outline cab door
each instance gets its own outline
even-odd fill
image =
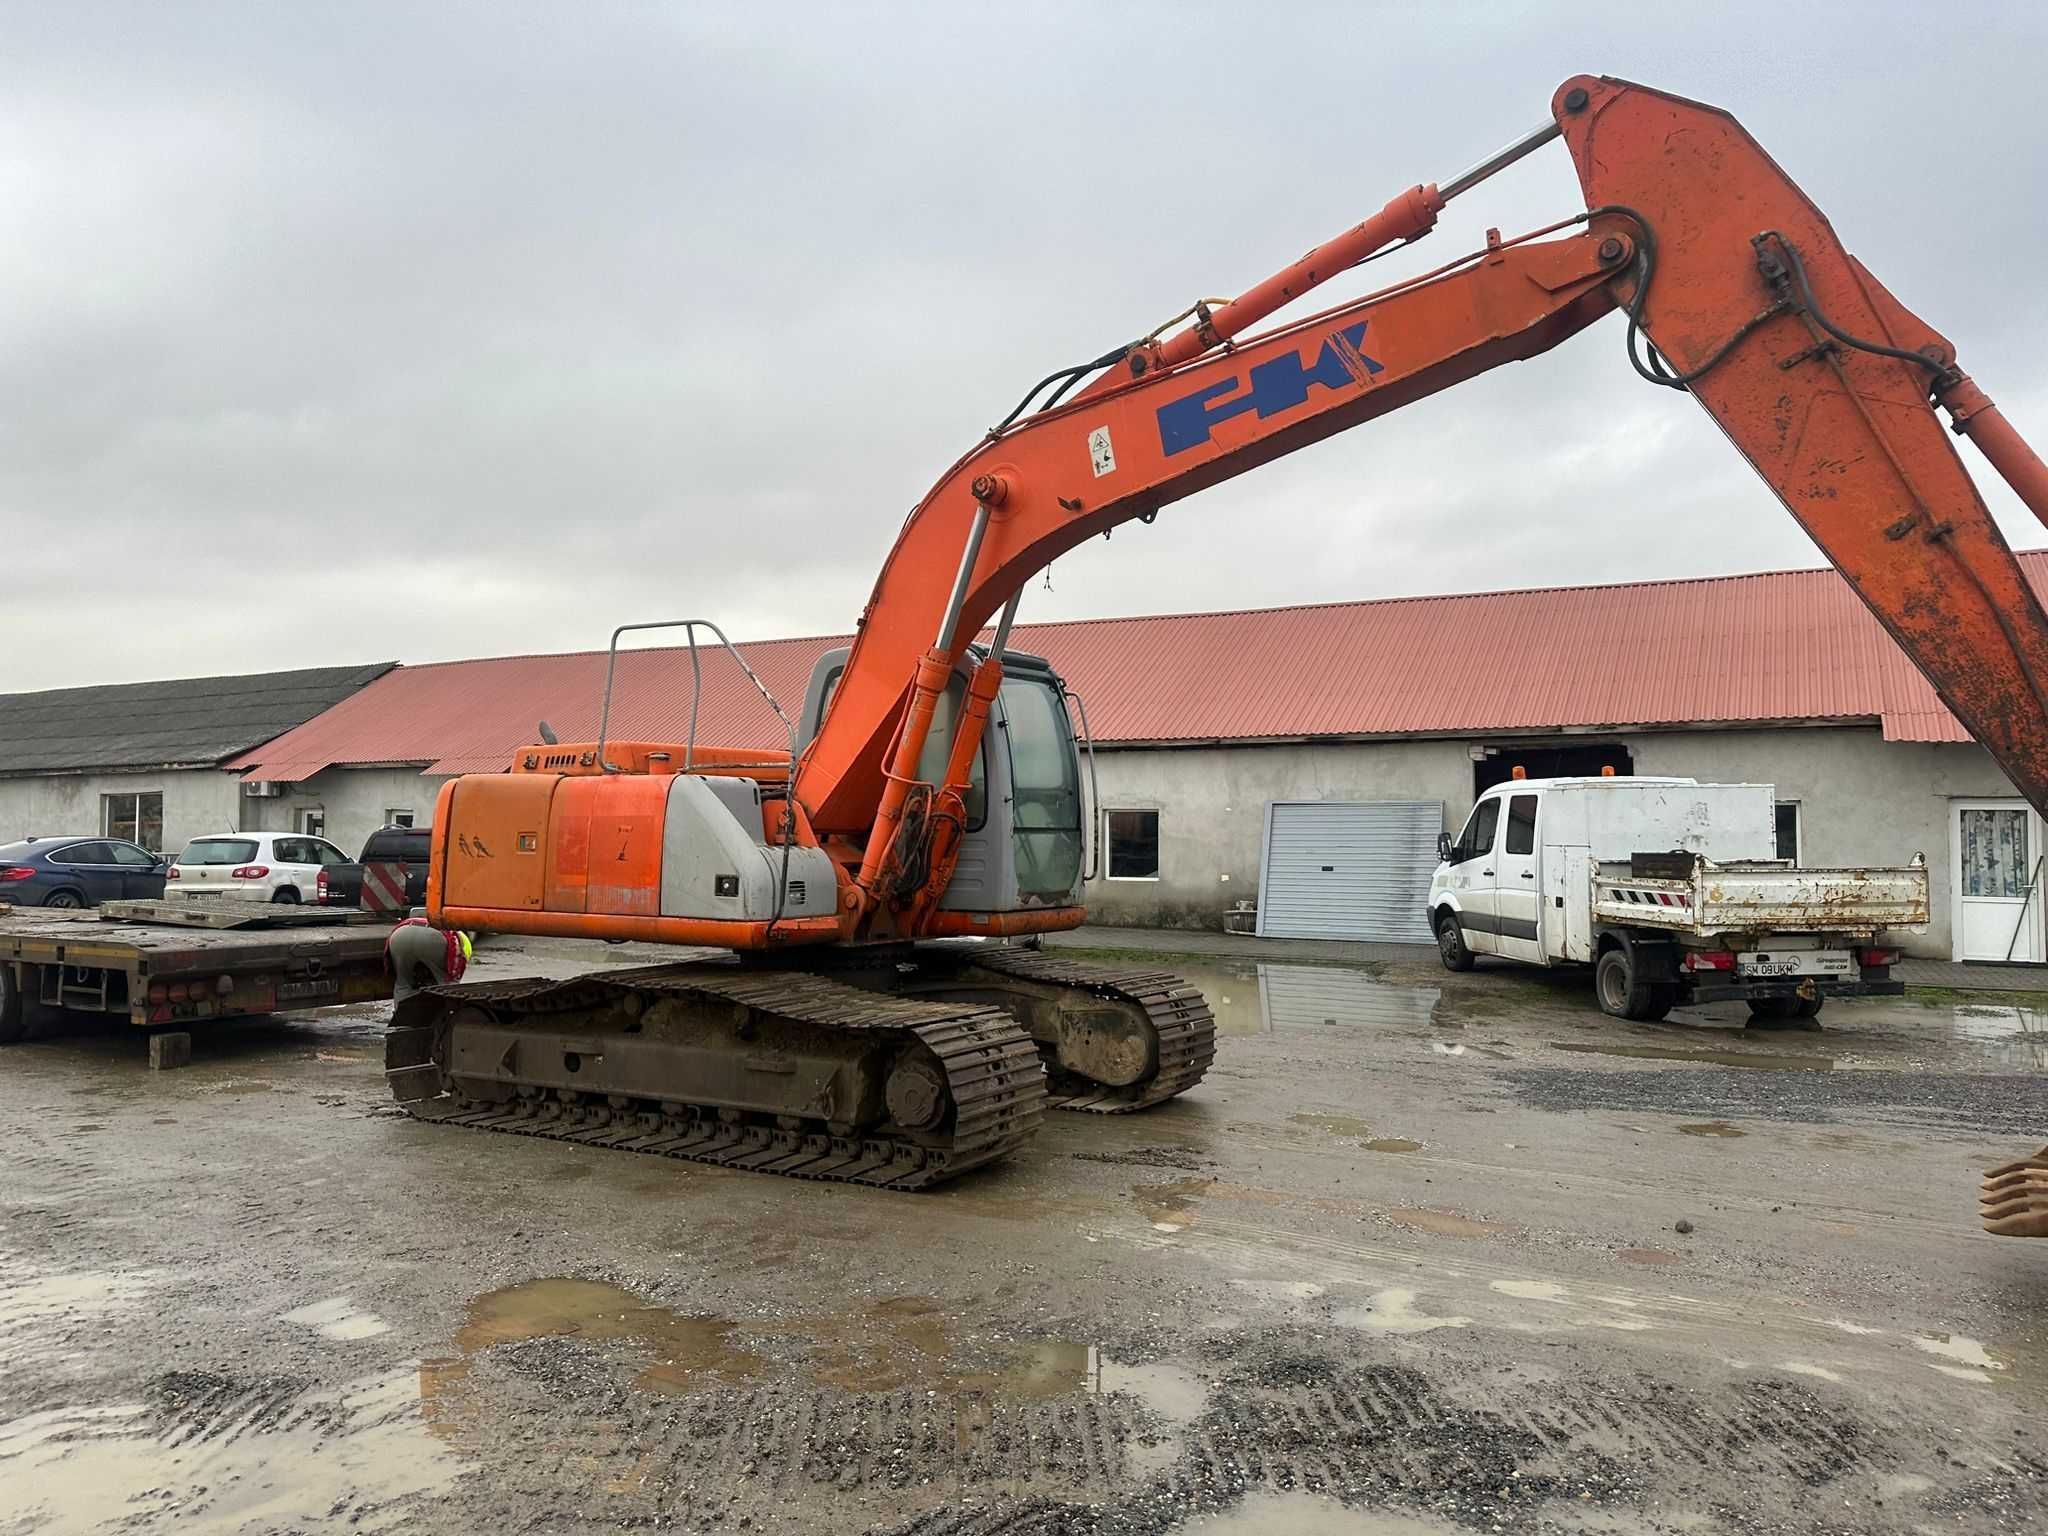
[[[1493,863],[1496,871],[1495,886],[1496,952],[1504,956],[1540,963],[1544,958],[1540,932],[1542,901],[1537,828],[1541,799],[1540,792],[1534,790],[1507,795],[1499,843]]]
[[[1494,852],[1501,802],[1497,796],[1480,800],[1450,852],[1447,885],[1458,897],[1460,926],[1467,949],[1475,953],[1498,953],[1496,941],[1496,887],[1497,869]]]

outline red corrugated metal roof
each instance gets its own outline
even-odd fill
[[[1047,657],[1083,697],[1103,743],[1218,741],[1825,720],[1876,720],[1890,741],[1967,741],[1967,735],[1843,581],[1832,571],[1796,571],[1720,578],[1361,602],[1280,609],[1018,626],[1015,646]],[[298,780],[334,764],[419,764],[432,774],[500,770],[546,718],[565,742],[596,737],[606,658],[595,652],[486,659],[397,668],[319,716],[230,764],[252,778]],[[691,668],[684,648],[628,652],[620,661],[611,734],[622,739],[682,740],[687,730]],[[698,739],[708,745],[780,745],[782,728],[723,652],[705,651]],[[749,643],[743,653],[786,710],[796,715],[816,656],[846,636]],[[2020,557],[2035,588],[2048,592],[2048,551]]]

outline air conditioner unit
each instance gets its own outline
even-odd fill
[[[254,798],[270,798],[282,796],[284,789],[283,783],[277,781],[252,781],[244,784],[244,794]]]

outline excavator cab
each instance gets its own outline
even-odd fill
[[[1044,658],[1007,651],[1002,658],[1003,678],[976,753],[965,797],[966,823],[954,872],[938,907],[941,912],[994,913],[1079,905],[1088,843],[1081,782],[1081,760],[1061,680]],[[922,781],[935,784],[943,780],[971,674],[986,658],[984,647],[968,646],[937,706],[917,774]],[[850,648],[840,647],[821,656],[811,675],[800,723],[800,750],[816,735],[847,662]]]

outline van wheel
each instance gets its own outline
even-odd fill
[[[1749,1011],[1752,1019],[1767,1022],[1784,1022],[1798,1017],[1803,1000],[1788,996],[1752,998],[1749,1003]]]
[[[1612,1016],[1643,1022],[1662,1020],[1676,1003],[1675,987],[1645,982],[1638,977],[1632,955],[1623,947],[1614,947],[1602,953],[1596,965],[1595,978],[1596,996],[1602,1011]]]
[[[1455,913],[1447,909],[1438,914],[1436,922],[1436,937],[1441,960],[1446,969],[1455,972],[1468,972],[1474,968],[1474,956],[1465,944]]]

